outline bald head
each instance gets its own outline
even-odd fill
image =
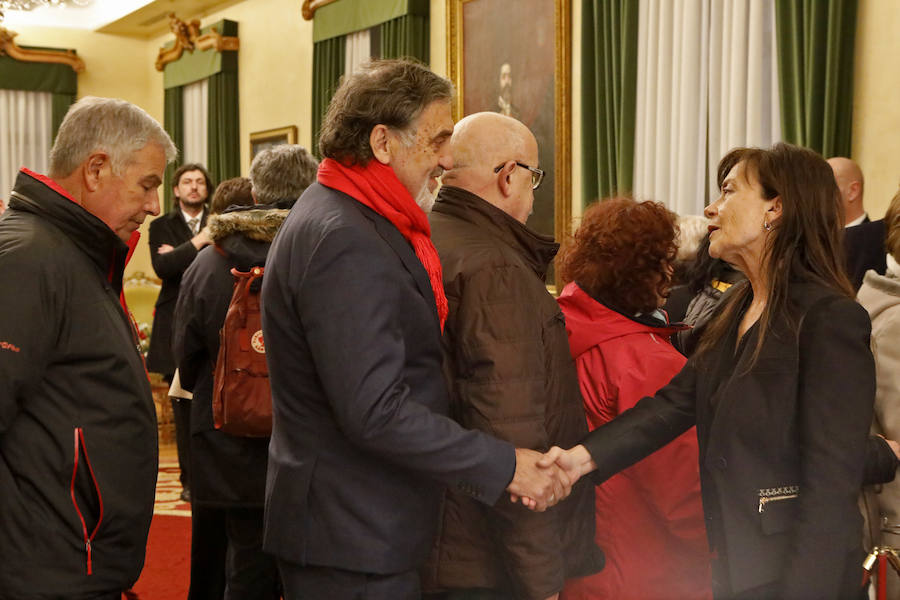
[[[843,157],[834,157],[827,160],[833,171],[841,194],[845,215],[845,225],[859,218],[864,214],[863,201],[863,193],[864,181],[862,172],[858,165],[851,159]]]
[[[453,156],[453,168],[445,173],[442,180],[443,184],[458,187],[475,194],[524,223],[530,215],[533,203],[533,191],[531,185],[531,171],[516,164],[521,163],[533,167],[538,167],[538,150],[536,138],[525,125],[511,117],[492,112],[483,112],[467,116],[456,124],[451,140],[451,152]]]

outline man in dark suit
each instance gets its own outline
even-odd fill
[[[454,127],[449,108],[453,85],[416,62],[390,60],[371,63],[345,78],[329,106],[318,144],[324,157],[315,182],[294,206],[269,251],[262,293],[262,318],[273,400],[273,426],[267,476],[264,549],[277,558],[286,600],[309,598],[410,600],[421,596],[417,569],[427,558],[437,527],[439,505],[444,486],[451,486],[487,505],[493,505],[505,491],[532,499],[541,510],[571,491],[562,473],[536,469],[537,452],[524,450],[480,432],[465,430],[447,416],[449,400],[442,372],[441,331],[448,312],[439,263],[426,216],[442,171],[452,166],[448,143]]]
[[[884,276],[886,268],[886,255],[884,246],[885,232],[883,220],[870,221],[863,205],[864,179],[860,168],[852,159],[841,157],[834,157],[827,160],[832,169],[841,194],[845,216],[845,236],[844,241],[848,273],[855,290],[859,289],[866,271],[872,269]]]
[[[212,242],[206,227],[207,215],[206,202],[213,189],[212,183],[206,170],[201,164],[187,163],[177,168],[173,180],[173,192],[178,204],[174,209],[151,222],[149,230],[149,244],[153,268],[162,281],[162,288],[155,304],[154,318],[150,346],[147,357],[147,369],[162,374],[165,381],[171,382],[176,368],[172,352],[172,327],[176,302],[183,274],[202,248]],[[189,500],[189,464],[190,406],[187,400],[171,397],[182,488],[182,499]]]

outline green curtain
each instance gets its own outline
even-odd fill
[[[183,100],[182,86],[164,89],[164,128],[180,152],[183,147],[184,127]],[[173,201],[173,178],[180,155],[174,162],[167,165],[164,180],[164,212],[168,212],[172,209]]]
[[[315,43],[328,39],[372,28],[386,22],[408,15],[428,16],[430,9],[430,0],[349,0],[341,2],[334,2],[316,9],[313,24],[313,42]]]
[[[215,186],[226,179],[240,176],[240,139],[238,93],[238,75],[236,71],[222,71],[210,77],[208,83],[208,171]]]
[[[785,141],[810,148],[826,156],[850,156],[851,147],[854,49],[858,0],[776,0],[776,33],[777,37],[782,128]]]
[[[77,75],[71,67],[67,65],[54,63],[32,63],[19,61],[7,56],[0,56],[0,89],[4,89],[47,92],[51,92],[51,144],[55,139],[57,131],[71,104],[75,102],[77,95]]]
[[[380,24],[380,57],[386,59],[408,57],[415,58],[426,64],[430,62],[429,17],[409,14]]]
[[[76,100],[76,94],[72,93],[53,93],[51,99],[51,130],[52,140],[55,141],[56,135],[61,124],[70,107]]]
[[[321,126],[323,122],[326,109],[344,71],[345,51],[345,36],[339,36],[314,43],[313,57],[312,114],[312,140],[313,152],[319,157],[318,140]]]
[[[632,187],[634,154],[638,26],[639,0],[582,0],[582,99],[583,205],[612,195],[629,193]]]

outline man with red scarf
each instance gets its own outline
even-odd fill
[[[267,480],[264,549],[277,558],[287,600],[307,598],[408,600],[421,597],[417,569],[426,559],[436,531],[440,497],[447,485],[492,506],[505,491],[533,499],[539,510],[558,501],[570,491],[560,472],[535,469],[536,454],[479,432],[467,431],[448,417],[448,395],[441,369],[441,331],[447,315],[440,265],[426,216],[443,170],[453,166],[448,144],[454,126],[450,115],[451,83],[410,60],[375,61],[346,77],[329,106],[318,144],[324,157],[317,180],[296,203],[270,249],[263,288],[263,328],[270,371],[274,414]]]

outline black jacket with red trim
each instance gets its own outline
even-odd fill
[[[152,512],[157,468],[156,418],[149,384],[131,322],[119,302],[122,278],[128,247],[103,222],[29,173],[19,173],[8,210],[0,220],[0,377],[0,599],[87,598],[128,588],[141,572]]]

